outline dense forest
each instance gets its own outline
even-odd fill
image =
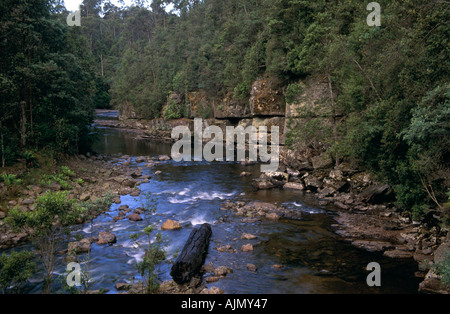
[[[324,132],[321,125],[298,126],[289,133],[287,142],[293,149],[300,138],[314,127],[316,140],[339,161],[344,160],[369,170],[394,187],[399,206],[419,214],[429,206],[443,208],[449,193],[450,84],[449,80],[450,30],[449,2],[412,0],[378,1],[382,9],[381,27],[372,27],[367,25],[367,3],[359,0],[326,1],[278,0],[173,0],[135,1],[132,6],[116,6],[108,0],[84,0],[81,6],[81,27],[70,27],[65,23],[68,12],[60,0],[5,0],[0,3],[0,41],[1,49],[0,95],[1,165],[10,164],[19,158],[32,158],[33,152],[49,150],[59,153],[74,154],[88,151],[93,140],[89,128],[95,108],[118,108],[125,103],[131,104],[142,118],[179,118],[187,115],[183,105],[170,104],[164,108],[171,91],[182,95],[201,90],[211,99],[221,99],[231,92],[235,99],[245,102],[249,97],[252,84],[259,76],[267,75],[274,86],[283,90],[287,102],[293,101],[302,91],[301,80],[317,75],[325,76],[332,92],[327,104],[332,110],[334,119],[339,111],[339,123]],[[212,108],[207,106],[199,112],[204,119],[212,116]]]

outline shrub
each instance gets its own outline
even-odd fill
[[[45,283],[45,293],[49,293],[51,284],[53,281],[53,273],[55,262],[55,256],[57,249],[57,245],[62,242],[64,236],[68,234],[67,226],[78,222],[85,210],[77,204],[76,200],[68,199],[68,192],[64,191],[52,192],[48,192],[36,199],[36,207],[34,211],[28,212],[21,212],[17,207],[9,211],[6,221],[14,230],[18,230],[30,234],[40,253],[40,256],[46,275],[44,279]]]
[[[33,253],[28,251],[18,252],[13,251],[10,255],[2,254],[0,257],[0,289],[3,295],[9,292],[20,292],[23,285],[32,275],[35,269],[35,264],[33,261],[34,257]]]

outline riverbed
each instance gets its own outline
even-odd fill
[[[170,269],[177,253],[181,251],[191,231],[203,223],[209,223],[212,227],[212,235],[205,264],[231,267],[233,272],[216,282],[206,283],[207,287],[215,286],[230,294],[288,294],[343,293],[347,294],[368,293],[417,293],[419,280],[413,276],[418,264],[411,260],[394,260],[377,253],[371,253],[354,247],[334,232],[336,208],[320,206],[312,195],[301,191],[277,189],[262,191],[254,191],[251,185],[252,178],[259,176],[260,165],[244,166],[239,163],[196,161],[185,162],[163,161],[148,169],[145,162],[135,162],[138,156],[155,157],[165,154],[170,155],[171,145],[153,142],[137,137],[135,133],[116,128],[98,127],[99,139],[93,148],[97,153],[120,160],[130,158],[129,167],[141,168],[144,175],[151,175],[149,182],[140,185],[141,196],[121,196],[121,204],[112,204],[110,210],[99,216],[90,223],[73,227],[72,234],[81,237],[95,236],[101,231],[107,231],[116,235],[117,243],[104,246],[92,244],[90,255],[78,256],[89,260],[90,277],[94,280],[91,289],[108,289],[110,294],[118,293],[114,285],[119,282],[138,282],[139,278],[135,263],[143,258],[146,237],[141,234],[137,244],[129,238],[131,234],[141,232],[150,223],[158,230],[167,219],[179,221],[183,229],[162,232],[166,241],[166,260],[159,265],[159,277],[161,281],[170,280]],[[301,212],[301,218],[294,220],[283,219],[275,221],[265,219],[253,222],[243,222],[243,218],[228,210],[224,210],[223,205],[227,200],[248,202],[256,200],[276,204]],[[127,205],[132,209],[143,207],[150,193],[155,199],[156,211],[152,214],[145,214],[143,221],[133,222],[126,219],[115,222],[112,217],[117,216],[121,205]],[[369,287],[365,281],[370,272],[366,268],[371,261],[381,264],[381,287]],[[35,275],[30,293],[40,293],[39,275]],[[117,112],[105,112],[98,119],[116,119]],[[66,263],[60,256],[56,273],[63,274]],[[253,245],[253,251],[243,253],[240,247],[249,243]],[[256,239],[248,240],[240,238],[245,232],[254,235]],[[228,245],[232,247],[224,253],[216,249]],[[252,176],[240,177],[242,171],[250,172]],[[246,264],[253,264],[257,268],[248,269]]]

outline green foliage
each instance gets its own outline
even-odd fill
[[[295,122],[297,124],[293,130],[287,134],[286,145],[291,148],[296,149],[300,149],[299,144],[300,143],[315,150],[321,150],[331,145],[330,140],[332,137],[332,130],[331,125],[322,119],[316,118],[305,119],[300,122]]]
[[[40,180],[40,184],[44,186],[50,186],[50,184],[55,183],[59,184],[63,189],[68,190],[72,187],[72,179],[75,175],[73,171],[71,170],[66,166],[61,166],[60,168],[60,172],[53,174],[44,174],[42,175]],[[75,181],[79,181],[81,179],[79,179]]]
[[[0,256],[0,290],[3,294],[17,292],[15,293],[19,293],[23,285],[33,274],[35,270],[34,255],[31,251],[25,251],[19,252],[13,251],[9,256],[4,253]]]
[[[286,91],[285,99],[287,103],[294,103],[297,99],[298,96],[300,96],[303,90],[303,86],[299,83],[292,83],[287,86]]]
[[[37,158],[33,152],[29,151],[25,151],[22,155],[25,160],[27,169],[28,168],[35,168],[39,167],[39,164]]]
[[[22,180],[17,178],[17,176],[13,174],[1,174],[0,177],[0,182],[4,182],[6,186],[16,185],[20,185],[22,182]]]
[[[187,110],[187,106],[183,103],[179,104],[172,100],[169,100],[163,111],[163,117],[165,120],[176,119],[182,118],[187,116],[188,114],[186,110]]]
[[[101,197],[94,201],[89,201],[79,204],[79,206],[83,208],[82,209],[81,218],[83,221],[90,220],[107,211],[110,207],[113,202],[114,195],[110,192],[108,192]]]
[[[15,230],[20,229],[32,229],[35,237],[46,235],[50,233],[54,233],[59,227],[66,226],[76,223],[85,209],[78,206],[77,201],[73,199],[68,199],[68,191],[51,192],[49,191],[36,199],[36,207],[34,211],[28,212],[22,212],[16,208],[9,211],[9,215],[6,220]]]
[[[68,191],[48,192],[36,199],[36,209],[30,212],[23,212],[16,208],[11,209],[8,213],[8,217],[4,220],[16,231],[20,231],[29,233],[37,246],[40,253],[40,258],[45,271],[44,286],[44,292],[49,294],[53,280],[53,273],[55,262],[55,256],[58,244],[61,243],[64,237],[68,232],[67,226],[77,223],[85,211],[85,209],[79,206],[76,200],[72,200],[68,198]]]
[[[11,163],[15,158],[22,157],[26,159],[27,167],[34,167],[38,166],[31,150],[47,149],[70,154],[86,151],[90,145],[89,127],[93,117],[92,97],[95,96],[95,89],[93,85],[91,68],[83,64],[78,53],[84,49],[71,49],[70,29],[62,18],[60,22],[49,0],[28,0],[20,1],[4,0],[0,5],[0,10],[5,13],[0,16],[0,48],[2,52],[0,78],[0,133],[2,140],[0,148],[2,157],[6,163]],[[68,14],[58,13],[65,16]]]
[[[450,252],[446,251],[443,260],[437,263],[432,266],[433,271],[440,276],[441,276],[441,280],[442,284],[446,287],[450,287]]]

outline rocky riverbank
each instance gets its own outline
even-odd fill
[[[288,150],[283,150],[279,172],[264,173],[251,181],[255,189],[294,189],[304,193],[315,194],[319,206],[326,207],[335,213],[335,232],[356,247],[373,252],[379,252],[388,257],[396,259],[414,259],[418,264],[419,271],[415,274],[424,279],[419,288],[420,293],[448,293],[449,289],[442,286],[439,276],[435,274],[433,266],[443,261],[449,249],[450,233],[439,225],[438,213],[432,212],[422,221],[417,222],[394,206],[392,189],[388,185],[377,183],[370,174],[343,164],[335,168],[326,156],[298,157]],[[62,185],[55,182],[22,186],[0,209],[0,250],[20,245],[28,239],[28,234],[14,234],[3,220],[11,208],[18,207],[24,211],[32,211],[35,206],[35,200],[48,191],[69,190],[69,197],[84,202],[96,202],[103,199],[107,193],[113,202],[121,204],[120,195],[140,195],[139,184],[151,180],[151,175],[142,175],[142,168],[131,168],[129,165],[133,157],[128,156],[112,157],[97,155],[79,156],[67,159],[64,163],[73,173],[68,185]],[[297,211],[269,203],[256,201],[250,202],[226,201],[221,209],[225,211],[232,211],[237,215],[242,217],[242,221],[251,223],[260,220],[301,219],[302,215]],[[218,289],[206,289],[203,280],[185,285],[179,285],[169,281],[162,284],[160,293],[224,293]],[[92,243],[109,245],[115,242],[114,234],[100,234],[96,237],[75,242],[69,245],[71,250],[80,253],[88,251]],[[209,284],[227,275],[229,268],[224,272],[223,268],[205,265],[203,269],[204,281]],[[118,217],[113,217],[114,222],[125,218],[131,221],[139,221],[141,212],[137,208],[132,211],[126,205],[122,205]],[[171,158],[167,156],[152,158],[142,156],[134,159],[149,168]],[[140,287],[127,285],[127,289],[121,286],[118,290],[136,294]],[[8,189],[4,184],[0,184],[0,189],[4,196],[8,195]],[[225,251],[234,249],[226,246],[215,249]],[[92,212],[94,218],[102,212]],[[242,251],[252,249],[249,247],[241,247]],[[254,269],[253,265],[247,265],[249,270]],[[252,174],[243,172],[244,177]]]
[[[139,185],[150,180],[151,176],[142,174],[142,168],[133,168],[129,167],[132,157],[126,155],[118,157],[108,157],[100,155],[93,155],[87,154],[69,158],[62,163],[71,172],[70,176],[62,178],[57,172],[50,174],[41,174],[42,178],[46,178],[28,185],[21,184],[7,187],[5,183],[0,183],[0,192],[3,200],[0,206],[0,249],[5,249],[17,246],[27,241],[29,235],[25,233],[14,233],[4,221],[10,209],[15,208],[25,212],[33,211],[36,205],[36,199],[49,191],[68,191],[68,198],[77,200],[81,203],[87,204],[90,212],[86,215],[93,219],[109,208],[109,203],[102,206],[91,206],[105,202],[114,202],[118,204],[121,202],[120,197],[124,195],[138,196],[140,192]],[[145,157],[138,157],[139,161],[146,162],[146,167],[151,168],[160,161]]]
[[[335,213],[335,232],[357,247],[373,252],[379,252],[388,257],[396,259],[413,259],[417,262],[419,270],[415,275],[424,279],[419,288],[419,292],[426,293],[450,293],[449,287],[444,287],[435,271],[434,265],[442,263],[450,251],[450,234],[447,228],[442,226],[442,213],[431,211],[420,221],[413,221],[409,213],[403,212],[394,205],[394,192],[389,185],[381,183],[375,181],[371,174],[360,169],[354,169],[347,164],[341,164],[335,168],[330,157],[326,155],[312,156],[284,149],[281,158],[282,164],[277,172],[264,173],[258,178],[254,178],[252,184],[256,190],[265,190],[277,188],[292,189],[314,194],[319,205],[332,209]],[[231,206],[240,214],[249,215],[253,217],[261,215],[260,211],[248,211],[253,205],[237,203]],[[272,208],[270,215],[289,218],[284,209],[280,208]],[[261,213],[267,217],[267,213]]]

